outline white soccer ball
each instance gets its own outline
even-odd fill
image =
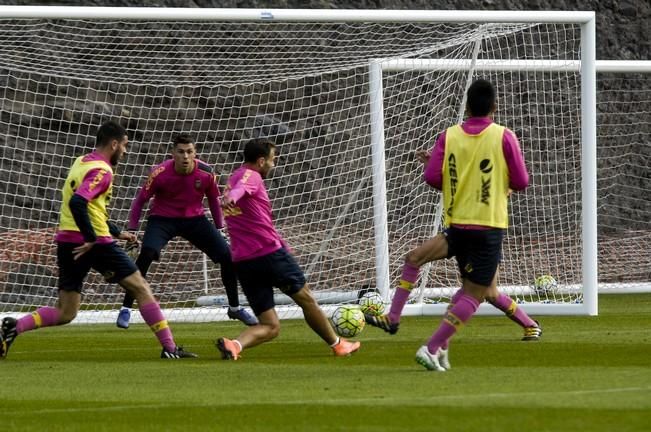
[[[361,332],[365,325],[364,315],[360,308],[356,306],[349,306],[347,305],[336,308],[331,317],[331,323],[336,333],[340,336],[347,337],[351,337],[355,336]]]
[[[534,282],[534,288],[535,292],[539,295],[546,295],[555,292],[557,288],[557,282],[553,276],[549,275],[543,275],[536,278]]]
[[[385,305],[382,297],[379,293],[375,292],[367,292],[360,297],[358,302],[360,306],[361,311],[365,314],[376,316],[379,316],[383,314],[385,310]]]

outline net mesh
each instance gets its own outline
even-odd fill
[[[601,289],[615,292],[624,289],[648,290],[651,283],[651,200],[649,193],[651,186],[651,74],[604,74],[600,76],[597,102],[598,170],[599,279]]]
[[[578,60],[580,28],[574,25],[488,24],[264,23],[55,20],[1,20],[4,30],[0,36],[1,124],[4,130],[0,159],[0,312],[18,312],[55,302],[57,268],[52,239],[57,225],[63,180],[75,157],[92,150],[96,129],[104,120],[118,120],[128,128],[131,142],[127,160],[118,166],[110,215],[113,221],[126,223],[128,209],[150,168],[168,157],[172,136],[180,132],[195,135],[200,159],[215,167],[221,186],[241,161],[242,143],[254,136],[269,136],[277,142],[280,158],[267,184],[277,227],[291,246],[320,302],[353,302],[359,292],[376,286],[369,80],[369,63],[392,59],[470,59],[478,43],[480,60]],[[511,287],[520,301],[580,302],[581,291],[563,290],[541,297],[529,288],[538,274],[552,274],[564,288],[581,284],[580,107],[580,76],[574,72],[469,72],[465,70],[384,72],[383,86],[390,286],[397,282],[404,253],[433,234],[440,225],[434,216],[440,195],[422,183],[422,169],[413,158],[414,150],[430,148],[439,132],[458,121],[467,80],[482,75],[498,86],[498,121],[518,134],[531,177],[531,187],[511,199],[512,223],[505,241],[500,285]],[[172,241],[147,276],[163,307],[197,312],[196,298],[207,295],[225,300],[218,268],[182,239]],[[414,298],[424,295],[427,301],[445,301],[459,282],[454,262],[442,261],[425,270]],[[115,309],[121,301],[122,291],[91,272],[84,289],[83,308],[95,311]],[[223,319],[223,310],[208,308],[201,319]]]

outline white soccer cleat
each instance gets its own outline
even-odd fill
[[[444,372],[447,370],[440,364],[441,349],[439,348],[436,354],[431,354],[428,349],[427,345],[423,345],[417,351],[415,359],[417,363],[423,366],[427,369],[433,371]],[[445,355],[447,361],[447,349]]]
[[[439,356],[438,358],[440,366],[444,368],[446,371],[451,369],[451,367],[448,354],[449,354],[449,350],[440,348],[439,351]]]

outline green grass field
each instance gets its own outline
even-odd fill
[[[443,373],[427,372],[413,361],[415,352],[437,326],[440,317],[404,318],[399,334],[392,336],[368,327],[360,336],[362,350],[350,358],[334,358],[327,347],[300,320],[284,321],[279,339],[246,352],[240,361],[222,362],[212,343],[217,336],[235,336],[241,328],[238,323],[175,324],[175,338],[202,358],[174,361],[160,360],[158,344],[145,326],[139,325],[124,331],[108,325],[59,327],[20,335],[6,360],[0,361],[0,431],[119,431],[123,430],[344,431],[649,431],[651,421],[651,295],[600,296],[599,317],[539,317],[545,332],[540,342],[520,342],[521,329],[504,317],[477,317],[458,334],[450,349],[453,370]]]

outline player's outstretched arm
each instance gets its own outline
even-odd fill
[[[224,226],[224,220],[222,211],[222,207],[220,201],[220,197],[219,188],[217,184],[217,178],[218,177],[214,176],[214,180],[211,185],[206,192],[206,197],[208,198],[208,202],[211,214],[216,227],[221,230]]]
[[[129,215],[129,219],[127,227],[128,230],[134,231],[138,229],[142,210],[145,204],[149,201],[153,194],[153,186],[150,177],[140,190],[138,194],[131,204]]]
[[[425,182],[436,189],[441,190],[443,181],[442,177],[443,165],[443,161],[445,154],[445,133],[442,133],[437,139],[434,147],[431,152],[426,152],[430,155],[427,156],[423,153],[417,155],[417,159],[424,164],[425,168],[423,177]]]

